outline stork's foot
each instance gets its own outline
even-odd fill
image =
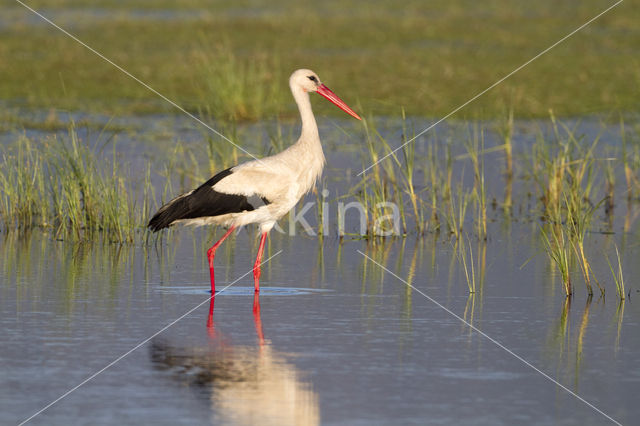
[[[260,289],[259,283],[260,271],[261,273],[259,264],[256,264],[254,267],[254,291],[255,293],[259,293]]]

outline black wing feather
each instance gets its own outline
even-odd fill
[[[253,210],[256,208],[253,198],[250,200],[248,196],[233,194],[227,194],[216,191],[212,188],[219,181],[233,173],[229,168],[217,174],[188,195],[178,197],[161,207],[149,222],[148,227],[154,232],[158,231],[171,225],[174,221],[184,219],[193,219],[203,217],[208,217]],[[265,204],[270,204],[263,196],[261,199]]]

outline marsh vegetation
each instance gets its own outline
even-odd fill
[[[601,234],[635,235],[640,197],[640,137],[636,127],[620,122],[561,120],[552,115],[548,121],[515,121],[510,117],[492,122],[448,123],[445,130],[404,145],[415,133],[417,119],[402,115],[394,120],[365,119],[361,127],[348,124],[330,125],[328,133],[337,140],[344,138],[347,125],[350,151],[329,142],[330,157],[350,166],[346,171],[328,172],[316,194],[306,198],[279,228],[292,234],[298,232],[332,237],[365,239],[376,245],[386,238],[432,238],[454,244],[471,292],[474,292],[478,262],[474,270],[472,240],[483,241],[494,237],[496,226],[509,226],[511,222],[530,223],[538,227],[543,250],[558,269],[566,296],[572,294],[581,280],[588,295],[605,293],[605,281],[621,298],[624,294],[621,258],[611,250],[605,253],[587,253],[588,238]],[[3,147],[1,174],[0,222],[5,232],[21,232],[34,228],[46,229],[56,238],[83,240],[99,237],[112,242],[129,243],[148,239],[145,227],[149,212],[178,193],[189,190],[215,172],[247,157],[230,143],[202,133],[200,140],[188,143],[177,139],[166,152],[137,162],[136,168],[127,164],[119,150],[118,133],[105,130],[96,134],[88,128],[79,133],[72,121],[67,131],[36,139],[17,132],[13,142]],[[234,124],[223,129],[236,140],[254,140],[251,150],[262,156],[281,148],[296,130],[291,125],[278,122],[261,125]],[[617,269],[613,276],[593,271],[592,256],[613,258]],[[360,180],[355,173],[377,162]]]

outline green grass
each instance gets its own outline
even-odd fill
[[[610,233],[614,225],[615,194],[636,191],[634,179],[616,179],[617,175],[635,173],[628,165],[638,153],[638,134],[625,132],[623,144],[603,143],[602,139],[612,128],[603,123],[599,133],[588,138],[577,131],[579,122],[570,126],[551,113],[548,132],[538,131],[534,142],[521,148],[515,157],[512,151],[513,119],[510,113],[504,122],[499,122],[493,136],[500,136],[506,143],[485,147],[485,133],[492,124],[474,122],[461,126],[462,130],[443,137],[432,137],[423,155],[404,148],[381,161],[353,186],[351,193],[363,204],[368,220],[367,237],[376,237],[372,225],[385,213],[376,207],[380,202],[391,201],[398,204],[403,224],[402,234],[424,234],[427,230],[437,234],[442,229],[448,230],[441,238],[457,240],[457,255],[466,271],[467,282],[472,282],[473,273],[463,262],[467,246],[461,237],[473,232],[479,240],[488,239],[491,223],[504,220],[533,221],[541,224],[544,251],[560,272],[565,295],[570,296],[576,291],[575,271],[579,267],[587,294],[592,295],[596,286],[603,296],[605,290],[592,268],[592,256],[587,250],[591,234],[602,229]],[[368,118],[364,124],[364,163],[372,164],[393,151],[392,143],[382,135],[389,133],[389,129],[378,128],[376,119]],[[516,185],[519,193],[514,194],[512,188],[505,189],[501,216],[498,201],[502,185],[485,182],[485,167],[492,167],[504,160],[504,183],[509,187]],[[410,126],[402,115],[403,135],[411,136]],[[467,152],[452,158],[449,150],[462,148]],[[467,166],[472,170],[472,181],[464,180]],[[618,197],[632,204],[637,202],[635,195],[630,198]],[[628,215],[623,228],[629,233],[630,223]],[[420,189],[419,174],[423,176],[425,189]]]
[[[457,239],[454,248],[457,257],[461,265],[468,288],[470,294],[474,294],[476,291],[476,272],[474,264],[473,253],[470,240],[468,238]],[[467,249],[467,244],[468,246],[468,252]]]
[[[280,95],[280,88],[274,77],[279,74],[277,63],[266,54],[257,54],[249,60],[238,57],[228,43],[216,44],[215,40],[208,41],[203,40],[198,50],[193,53],[196,71],[201,77],[201,83],[195,83],[198,96],[196,105],[204,112],[219,119],[234,122],[240,120],[252,120],[272,114],[278,110],[280,102],[284,103],[284,99]]]
[[[634,180],[616,178],[627,175],[638,154],[640,134],[632,130],[633,124],[626,125],[624,144],[611,143],[602,148],[604,135],[617,128],[603,124],[600,133],[588,138],[552,115],[546,133],[541,129],[530,144],[518,148],[511,161],[512,177],[503,180],[501,171],[510,169],[503,165],[506,149],[495,123],[477,122],[454,126],[442,136],[435,134],[430,137],[427,150],[410,144],[373,167],[362,180],[356,179],[347,194],[333,193],[328,201],[315,193],[318,230],[324,235],[334,234],[336,228],[320,229],[324,223],[340,223],[340,210],[325,203],[338,201],[347,207],[357,199],[364,210],[363,235],[340,233],[340,237],[370,239],[375,245],[391,234],[402,237],[432,234],[433,238],[458,243],[458,250],[467,250],[471,234],[481,241],[494,237],[492,223],[505,220],[530,221],[543,227],[544,247],[550,261],[558,266],[567,296],[576,292],[576,271],[580,268],[588,295],[596,287],[605,292],[591,266],[592,254],[587,251],[593,231],[613,229],[613,211],[621,201],[636,204]],[[8,231],[44,228],[58,237],[85,240],[100,238],[118,242],[132,242],[145,233],[144,226],[152,210],[180,193],[191,189],[212,174],[244,159],[235,147],[203,132],[204,144],[184,145],[177,136],[171,143],[171,148],[149,163],[145,172],[131,176],[110,140],[104,141],[102,137],[88,141],[81,140],[72,121],[66,135],[35,138],[19,137],[16,143],[3,148],[0,159],[0,228]],[[394,134],[400,126],[405,140],[414,134],[412,121],[401,114],[398,120],[389,122],[370,117],[351,128],[350,134],[362,141],[360,158],[365,166],[391,152],[393,147],[391,139],[383,135]],[[246,140],[248,135],[263,134],[251,150],[265,155],[281,149],[291,137],[278,121],[260,128],[231,120],[224,131],[236,140]],[[500,207],[495,200],[503,195],[503,182],[510,180],[516,189],[509,202]],[[395,230],[389,216],[388,202],[396,204],[400,219],[399,230]],[[151,183],[151,168],[167,183],[155,195]],[[485,182],[485,176],[498,163],[498,182]],[[630,197],[609,196],[629,191],[629,184],[634,195]],[[623,227],[628,232],[632,223],[627,214]],[[485,146],[485,136],[490,133],[493,146]],[[352,218],[361,212],[349,209],[348,217]],[[468,283],[474,274],[467,263]],[[457,253],[458,258],[471,259],[472,255]],[[475,276],[482,277],[478,259]],[[516,141],[524,134],[517,132]]]
[[[612,276],[616,286],[616,290],[617,294],[621,301],[624,301],[626,297],[625,290],[624,278],[623,274],[621,257],[619,252],[617,246],[615,248],[616,252],[617,262],[617,268],[614,269],[614,267],[611,263],[608,256],[606,257],[611,271]]]
[[[484,130],[478,128],[477,123],[473,130],[473,134],[469,136],[465,143],[467,152],[472,164],[474,173],[474,184],[472,196],[475,205],[476,223],[476,231],[479,239],[487,239],[487,209],[486,196],[487,196],[485,183],[484,154],[485,150],[484,141]]]
[[[294,68],[313,68],[346,102],[360,104],[363,112],[389,116],[404,107],[408,116],[442,117],[603,10],[614,2],[588,1],[563,5],[550,0],[534,3],[507,0],[483,2],[461,1],[404,2],[402,8],[390,0],[376,2],[375,7],[361,7],[359,3],[331,1],[321,4],[277,0],[261,7],[249,2],[189,0],[150,2],[34,0],[31,4],[139,78],[192,111],[209,112],[217,118],[253,119],[295,115],[295,106],[288,93],[287,78]],[[512,109],[520,117],[544,117],[550,107],[561,117],[608,111],[637,110],[637,95],[640,79],[640,61],[635,53],[640,42],[640,8],[632,2],[625,2],[461,111],[458,116],[477,118],[497,117]],[[0,32],[0,99],[30,106],[120,114],[169,111],[171,106],[60,32],[44,24],[32,25],[37,18],[17,4],[4,9],[5,23]],[[155,18],[150,14],[155,10],[181,12],[175,19]],[[318,103],[316,109],[323,115],[341,113],[331,106]],[[142,12],[132,17],[132,8]]]
[[[573,289],[571,277],[570,252],[569,245],[563,227],[558,225],[550,225],[548,229],[542,228],[542,234],[546,252],[549,258],[557,267],[562,279],[564,294],[568,297],[573,295]]]
[[[51,137],[40,141],[34,141],[26,137],[20,137],[14,145],[4,149],[0,161],[0,227],[6,231],[26,231],[33,228],[49,229],[56,237],[63,238],[70,237],[78,240],[93,239],[99,235],[112,242],[133,242],[137,232],[145,232],[143,226],[150,212],[150,202],[153,198],[152,188],[149,182],[150,168],[146,171],[144,180],[136,186],[120,165],[114,150],[112,160],[105,163],[100,154],[85,145],[79,138],[73,123],[69,125],[68,138]]]
[[[111,141],[99,136],[89,142],[80,139],[75,124],[71,121],[66,136],[35,138],[19,137],[16,142],[3,148],[0,159],[0,228],[10,232],[40,228],[50,231],[55,237],[82,240],[102,239],[115,242],[133,242],[146,235],[145,224],[153,210],[182,191],[191,189],[211,174],[242,159],[236,147],[204,134],[206,142],[191,148],[177,140],[165,155],[148,164],[147,171],[131,176]],[[485,250],[471,250],[470,234],[477,237],[479,244],[492,236],[491,223],[506,219],[495,204],[490,211],[487,200],[496,199],[502,192],[502,186],[485,182],[485,169],[502,163],[505,147],[498,138],[495,146],[485,147],[485,133],[494,128],[494,123],[471,123],[442,137],[432,136],[429,149],[420,154],[410,145],[385,159],[354,184],[348,194],[334,193],[328,200],[316,193],[318,231],[324,236],[335,232],[334,227],[320,228],[328,221],[330,225],[341,210],[328,206],[337,200],[347,206],[357,200],[364,209],[363,234],[339,236],[369,239],[374,245],[382,242],[392,229],[387,202],[396,204],[401,219],[399,237],[431,235],[436,239],[456,243],[456,255],[471,292],[476,291],[476,281],[482,286]],[[592,256],[587,250],[591,233],[611,220],[610,193],[624,192],[628,182],[615,176],[625,174],[638,151],[637,135],[629,131],[625,145],[610,145],[599,151],[600,134],[588,139],[552,115],[549,133],[540,133],[531,145],[519,150],[512,161],[513,184],[518,188],[509,205],[502,208],[516,221],[531,220],[541,226],[544,245],[549,261],[558,266],[566,295],[575,294],[577,268],[581,270],[587,292],[592,295],[594,286],[605,292],[591,266]],[[362,161],[367,164],[390,152],[393,148],[379,119],[367,118],[362,127],[363,150]],[[289,138],[278,122],[266,126],[262,148],[265,154],[280,150]],[[224,131],[238,140],[246,139],[250,127],[232,121]],[[164,178],[165,186],[156,195],[151,184],[151,169]],[[411,122],[400,116],[404,137],[409,139],[413,134]],[[625,295],[621,273],[614,273],[618,295]],[[637,198],[616,197],[613,202],[637,203]],[[352,217],[360,212],[351,210],[347,214]],[[452,149],[462,153],[456,157],[451,154]],[[465,180],[468,167],[473,173]]]

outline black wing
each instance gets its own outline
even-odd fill
[[[221,193],[212,189],[216,183],[233,173],[230,168],[220,172],[196,189],[187,195],[182,195],[162,206],[149,222],[148,227],[154,232],[169,226],[177,220],[216,216],[226,214],[253,210],[262,205],[269,204],[268,200],[263,197]]]

